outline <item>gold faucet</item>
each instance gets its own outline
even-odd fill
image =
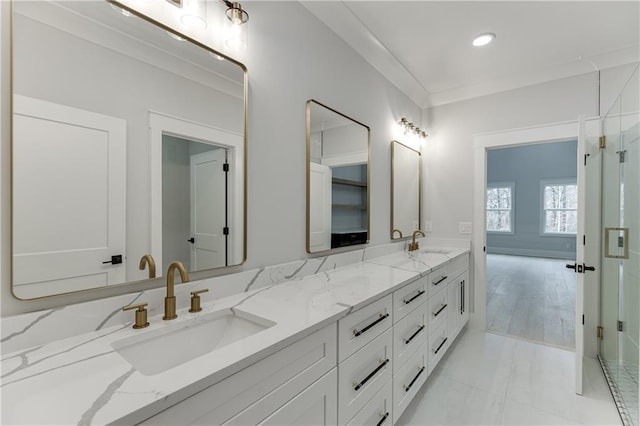
[[[182,283],[189,282],[189,276],[183,264],[178,261],[174,261],[169,266],[167,272],[167,290],[164,302],[165,308],[163,320],[172,320],[177,318],[176,309],[176,298],[174,294],[174,276],[176,268],[179,271]]]
[[[149,269],[148,277],[149,279],[156,278],[156,266],[155,261],[151,255],[150,254],[146,254],[140,259],[139,268],[140,270],[144,270],[147,265]]]
[[[399,238],[403,238],[403,236],[402,232],[398,229],[393,229],[392,232],[392,239],[396,232],[397,233],[399,234]]]
[[[419,243],[415,241],[416,237],[416,234],[420,234],[423,236],[421,237],[426,237],[425,233],[421,230],[417,229],[419,230],[414,231],[412,237],[412,242],[409,244],[408,251],[413,251],[418,250],[419,246]]]

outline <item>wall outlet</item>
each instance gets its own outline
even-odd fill
[[[472,223],[470,222],[459,222],[459,233],[464,234],[471,234],[472,232]]]
[[[426,232],[432,232],[432,221],[430,220],[426,221],[425,221],[424,225],[424,229],[422,229]]]

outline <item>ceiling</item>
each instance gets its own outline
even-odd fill
[[[357,51],[381,73],[420,106],[425,107],[444,104],[607,68],[640,60],[640,1],[449,1],[307,1],[302,4]],[[473,37],[486,32],[495,33],[494,43],[478,48],[471,45]]]

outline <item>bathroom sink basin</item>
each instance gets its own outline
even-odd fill
[[[452,251],[453,250],[444,249],[430,248],[426,248],[421,250],[420,251],[420,252],[425,253],[436,253],[445,255],[451,253]]]
[[[235,309],[233,313],[227,309],[204,314],[186,321],[178,321],[174,324],[146,331],[142,331],[124,339],[112,343],[113,349],[137,370],[144,375],[154,375],[160,373],[230,344],[258,333],[274,325],[272,321]]]

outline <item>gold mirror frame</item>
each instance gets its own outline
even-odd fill
[[[310,254],[327,254],[333,251],[345,249],[345,250],[364,245],[369,243],[370,237],[370,218],[371,212],[370,203],[371,183],[370,172],[370,127],[332,108],[313,99],[306,101],[306,251]],[[313,251],[311,245],[311,214],[312,209],[311,202],[311,180],[312,144],[311,140],[312,126],[312,106],[322,108],[326,114],[334,114],[337,120],[347,120],[352,124],[360,126],[366,131],[366,186],[362,186],[366,191],[366,241],[351,244],[347,244],[327,249],[317,250]]]
[[[391,174],[390,203],[391,207],[390,220],[390,239],[402,239],[411,237],[411,233],[422,228],[420,227],[421,217],[421,197],[422,169],[421,152],[403,143],[395,140],[391,142]],[[395,222],[396,217],[400,215],[395,213],[403,210],[396,203],[396,198],[397,192],[396,187],[396,183],[400,184],[396,169],[400,166],[396,164],[398,153],[398,149],[406,150],[411,153],[415,153],[418,165],[417,176],[417,228],[407,230],[400,229],[400,225]]]
[[[243,166],[242,185],[236,189],[242,189],[241,197],[243,206],[241,214],[242,224],[242,258],[239,262],[223,267],[193,271],[205,276],[214,276],[219,274],[213,273],[207,274],[207,271],[217,271],[243,264],[247,258],[247,133],[248,121],[247,117],[248,109],[248,78],[246,66],[223,53],[219,52],[196,40],[116,0],[103,0],[108,4],[119,8],[140,19],[144,21],[197,47],[220,59],[237,66],[242,73],[242,97],[243,95],[241,124],[242,134],[242,146],[245,153],[240,161]],[[135,280],[103,286],[26,298],[17,295],[13,284],[14,280],[14,263],[13,259],[14,235],[14,212],[12,207],[10,213],[11,228],[9,233],[10,253],[10,263],[11,293],[16,299],[25,301],[47,299],[72,294],[93,292],[98,293],[107,289],[124,289],[129,286],[150,281],[154,275],[151,270],[154,263],[147,261],[149,269],[149,279]],[[13,160],[14,150],[14,81],[15,29],[14,25],[15,9],[15,0],[11,0],[9,12],[10,16],[10,77],[11,97],[9,103],[11,144],[10,145],[10,202],[13,207],[14,193],[14,171],[15,165]],[[129,252],[127,261],[138,264],[138,259],[133,257]],[[141,252],[140,267],[143,263],[142,259],[148,255]],[[159,280],[157,286],[161,285]]]

